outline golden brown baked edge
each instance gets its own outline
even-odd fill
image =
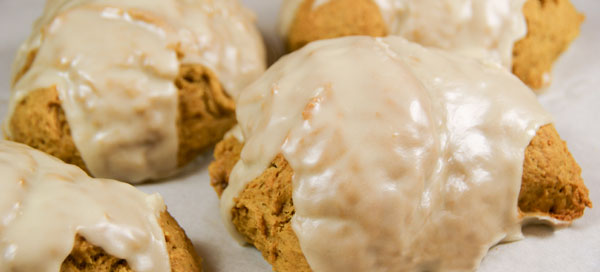
[[[112,256],[108,254],[101,248],[93,245],[87,241],[82,236],[77,235],[73,249],[70,254],[63,262],[61,268],[60,272],[91,272],[95,271],[102,272],[129,272],[133,271],[128,265],[126,261]],[[202,271],[201,266],[201,258],[197,255],[193,246],[189,239],[173,217],[169,213],[165,211],[161,215],[158,221],[163,231],[165,238],[172,272],[198,272]]]
[[[387,27],[384,21],[377,5],[371,0],[340,0],[330,1],[314,9],[313,4],[314,0],[305,0],[299,7],[295,17],[292,22],[286,41],[286,45],[289,51],[294,51],[313,41],[332,38],[355,35],[366,35],[375,37],[386,36],[388,33]]]
[[[261,175],[249,183],[244,190],[235,200],[235,205],[232,211],[232,221],[238,231],[261,252],[267,261],[272,264],[275,271],[311,271],[302,252],[297,238],[291,227],[290,221],[295,212],[292,199],[292,181],[293,171],[283,156],[279,154]],[[591,207],[587,189],[580,175],[581,170],[568,150],[565,142],[561,140],[554,126],[550,124],[540,128],[525,152],[521,190],[519,197],[519,209],[522,214],[544,214],[560,220],[573,220],[582,216],[586,206]],[[216,160],[208,167],[212,186],[219,195],[227,187],[231,170],[238,160],[243,145],[234,138],[229,137],[217,144],[214,154]]]
[[[235,123],[235,105],[232,99],[227,95],[216,77],[210,70],[199,64],[187,64],[181,66],[177,77],[174,82],[178,90],[178,111],[177,124],[179,144],[178,153],[178,165],[183,166],[220,140],[223,136]],[[85,164],[73,141],[68,123],[55,86],[50,86],[32,92],[17,104],[9,124],[12,135],[11,140],[25,144],[59,158],[67,163],[74,164],[87,171]]]
[[[549,83],[550,75],[554,61],[566,50],[571,43],[579,34],[580,30],[580,26],[584,20],[584,15],[578,12],[569,0],[529,0],[524,4],[523,11],[527,24],[528,31],[525,37],[516,43],[513,48],[513,63],[512,72],[525,83],[534,89],[538,89],[543,87]]]
[[[528,31],[524,38],[516,42],[513,48],[513,61],[512,70],[521,80],[534,89],[539,89],[547,83],[554,62],[578,35],[580,26],[584,19],[583,15],[577,11],[569,0],[529,0],[524,4],[523,11],[527,24]],[[388,35],[388,29],[376,4],[371,0],[333,0],[315,9],[312,8],[314,0],[305,0],[299,7],[286,38],[286,44],[289,51],[294,51],[313,41],[332,38],[355,35],[366,35],[376,37]]]

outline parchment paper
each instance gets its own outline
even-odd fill
[[[535,226],[524,228],[525,240],[499,245],[492,248],[483,261],[479,271],[600,271],[600,190],[600,0],[572,0],[578,9],[586,14],[587,18],[582,28],[581,35],[555,65],[553,83],[538,99],[554,115],[556,128],[583,169],[583,175],[596,208],[587,210],[583,218],[577,221],[569,228],[554,230],[548,227]],[[160,192],[164,197],[170,211],[186,231],[204,261],[205,271],[249,271],[271,271],[270,267],[254,248],[241,246],[234,241],[225,230],[218,214],[218,199],[209,184],[207,167],[213,157],[210,151],[199,159],[178,177],[158,183],[138,186],[145,192]],[[45,0],[0,0],[0,116],[4,119],[6,111],[6,102],[9,95],[9,69],[18,46],[28,36],[34,19],[40,15]],[[284,50],[276,35],[277,19],[280,0],[241,0],[256,12],[259,26],[268,44],[270,62],[274,61]]]

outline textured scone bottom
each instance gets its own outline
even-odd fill
[[[236,200],[236,204],[231,211],[234,225],[247,241],[261,251],[266,260],[273,265],[275,271],[311,271],[301,250],[296,236],[291,227],[290,221],[295,212],[292,199],[292,181],[293,171],[283,156],[278,155],[261,175],[250,182]],[[532,141],[526,149],[518,208],[523,217],[548,217],[558,220],[573,220],[582,216],[586,206],[591,207],[588,191],[579,174],[566,178],[564,173],[579,173],[580,169],[560,138],[553,125],[545,125],[539,129]],[[216,147],[214,152],[215,160],[209,167],[211,184],[219,196],[229,183],[229,174],[239,159],[243,144],[234,137],[229,137],[220,142]],[[542,180],[539,173],[545,173]],[[568,188],[561,190],[556,188]]]
[[[126,260],[112,256],[101,248],[90,243],[81,236],[77,234],[73,249],[61,265],[61,272],[102,272],[106,271],[133,272]],[[162,212],[158,220],[164,234],[172,272],[198,272],[202,271],[201,266],[201,258],[197,255],[191,242],[174,218],[167,212]]]
[[[235,124],[235,106],[233,101],[224,91],[214,74],[201,65],[182,65],[174,82],[178,90],[178,112],[177,123],[178,145],[177,165],[182,166],[193,160],[199,154],[220,140],[225,133]],[[70,126],[65,116],[61,101],[55,88],[49,87],[31,92],[16,105],[8,126],[11,132],[10,139],[30,146],[43,151],[68,163],[74,164],[87,171],[85,164],[74,143],[71,134]]]
[[[283,58],[244,91],[237,102],[237,116],[245,141],[239,160],[229,175],[229,182],[221,197],[221,213],[230,231],[238,238],[245,239],[236,231],[231,212],[244,189],[269,166],[280,153],[293,170],[292,195],[294,210],[291,225],[310,267],[317,271],[373,271],[379,269],[409,270],[413,269],[474,270],[489,248],[499,242],[520,238],[521,217],[517,208],[526,148],[540,127],[551,122],[551,118],[524,84],[499,66],[439,50],[427,49],[398,37],[377,38],[349,37],[316,42]]]
[[[289,0],[284,2],[281,12],[281,34],[285,39],[290,50],[295,50],[312,41],[336,37],[355,35],[384,36],[388,34],[399,35],[424,45],[459,51],[470,55],[490,57],[499,60],[529,86],[538,89],[549,83],[552,64],[577,36],[583,17],[573,6],[569,0],[549,1],[530,0],[524,1],[478,1],[474,2],[444,1],[344,0],[315,1],[309,0]],[[440,5],[449,5],[449,9]]]
[[[41,152],[13,142],[1,141],[0,146],[0,166],[3,177],[1,181],[0,214],[3,219],[0,231],[0,250],[4,253],[0,258],[0,271],[58,271],[62,264],[74,247],[74,241],[77,235],[111,255],[126,261],[131,268],[137,271],[171,271],[165,235],[157,219],[166,212],[162,198],[158,195],[147,195],[124,183],[110,180],[93,179],[80,169],[62,162]]]
[[[87,170],[95,176],[116,178],[131,182],[162,178],[173,174],[182,161],[190,161],[195,154],[222,135],[230,127],[233,107],[230,97],[235,97],[240,88],[258,76],[264,69],[264,49],[257,31],[252,24],[253,17],[235,1],[201,1],[189,2],[152,0],[140,2],[115,3],[110,1],[82,1],[72,4],[49,2],[43,15],[37,22],[31,37],[22,47],[15,62],[9,124],[17,106],[33,92],[50,89],[57,93],[63,115],[69,126],[70,135],[78,154],[69,154],[81,158]],[[191,148],[179,151],[181,141],[195,134],[199,140],[186,143]],[[10,125],[5,130],[9,137],[14,138]],[[204,84],[186,84],[185,80],[199,82]],[[192,118],[185,119],[186,114]]]

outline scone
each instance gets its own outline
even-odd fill
[[[0,171],[2,175],[0,182],[0,215],[3,219],[0,225],[0,249],[3,253],[0,257],[0,271],[191,271],[201,271],[201,261],[188,237],[168,212],[160,195],[148,195],[139,191],[130,185],[112,180],[93,179],[80,169],[27,146],[7,141],[0,141]]]
[[[26,144],[83,168],[95,177],[112,178],[134,183],[163,178],[173,174],[203,151],[221,139],[224,133],[234,125],[235,98],[240,90],[260,75],[266,67],[264,47],[259,32],[255,27],[253,15],[235,0],[213,1],[204,0],[194,1],[164,0],[138,1],[131,0],[119,1],[64,0],[60,1],[48,1],[44,12],[35,25],[31,37],[21,46],[13,67],[12,88],[9,114],[3,130],[8,139]]]
[[[524,84],[499,66],[435,49],[427,49],[398,37],[377,38],[348,37],[315,42],[283,58],[243,92],[238,101],[237,116],[240,132],[226,138],[215,148],[215,160],[209,167],[212,185],[221,198],[221,212],[225,223],[236,238],[254,245],[276,271],[468,271],[475,270],[489,248],[497,243],[521,239],[521,225],[530,218],[538,218],[551,223],[566,224],[582,216],[585,208],[591,205],[580,169],[552,124],[552,119]]]
[[[399,35],[424,45],[446,49],[499,61],[532,88],[537,89],[549,84],[552,64],[577,36],[584,16],[575,9],[569,0],[544,1],[540,0],[466,1],[444,0],[324,0],[285,0],[281,13],[281,32],[290,50],[295,50],[314,40],[353,35],[383,36],[390,35]]]

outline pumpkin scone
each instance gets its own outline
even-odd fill
[[[0,172],[4,173],[0,181],[0,215],[3,219],[0,230],[0,250],[5,253],[0,256],[0,271],[7,271],[139,271],[201,271],[201,260],[184,231],[167,211],[161,196],[157,194],[148,195],[127,184],[117,181],[91,178],[82,170],[25,145],[7,141],[0,141]]]
[[[284,38],[289,50],[295,50],[312,41],[352,35],[365,35],[374,36],[399,35],[426,46],[430,46],[496,60],[509,69],[529,86],[538,89],[549,84],[552,64],[578,35],[580,26],[584,19],[583,15],[577,11],[569,0],[548,1],[544,0],[463,1],[453,0],[313,0],[285,0],[280,15],[280,33]]]
[[[234,237],[255,246],[276,271],[457,271],[476,269],[489,248],[498,243],[522,239],[521,226],[533,217],[555,224],[568,224],[583,215],[585,208],[592,206],[580,169],[552,124],[552,118],[541,106],[527,86],[501,67],[440,50],[425,48],[399,37],[376,38],[362,37],[347,37],[315,42],[283,58],[243,92],[238,101],[237,118],[241,132],[224,139],[215,148],[215,160],[209,167],[212,185],[221,198],[221,212],[225,223]]]
[[[163,0],[137,1],[130,0],[120,1],[63,0],[47,2],[43,15],[37,20],[30,38],[21,47],[13,66],[12,91],[9,114],[4,127],[4,132],[8,139],[26,144],[79,166],[95,177],[112,178],[135,183],[168,177],[221,139],[225,132],[235,124],[235,98],[240,90],[260,75],[266,67],[264,47],[252,14],[235,0],[211,1],[207,0],[193,1]]]

